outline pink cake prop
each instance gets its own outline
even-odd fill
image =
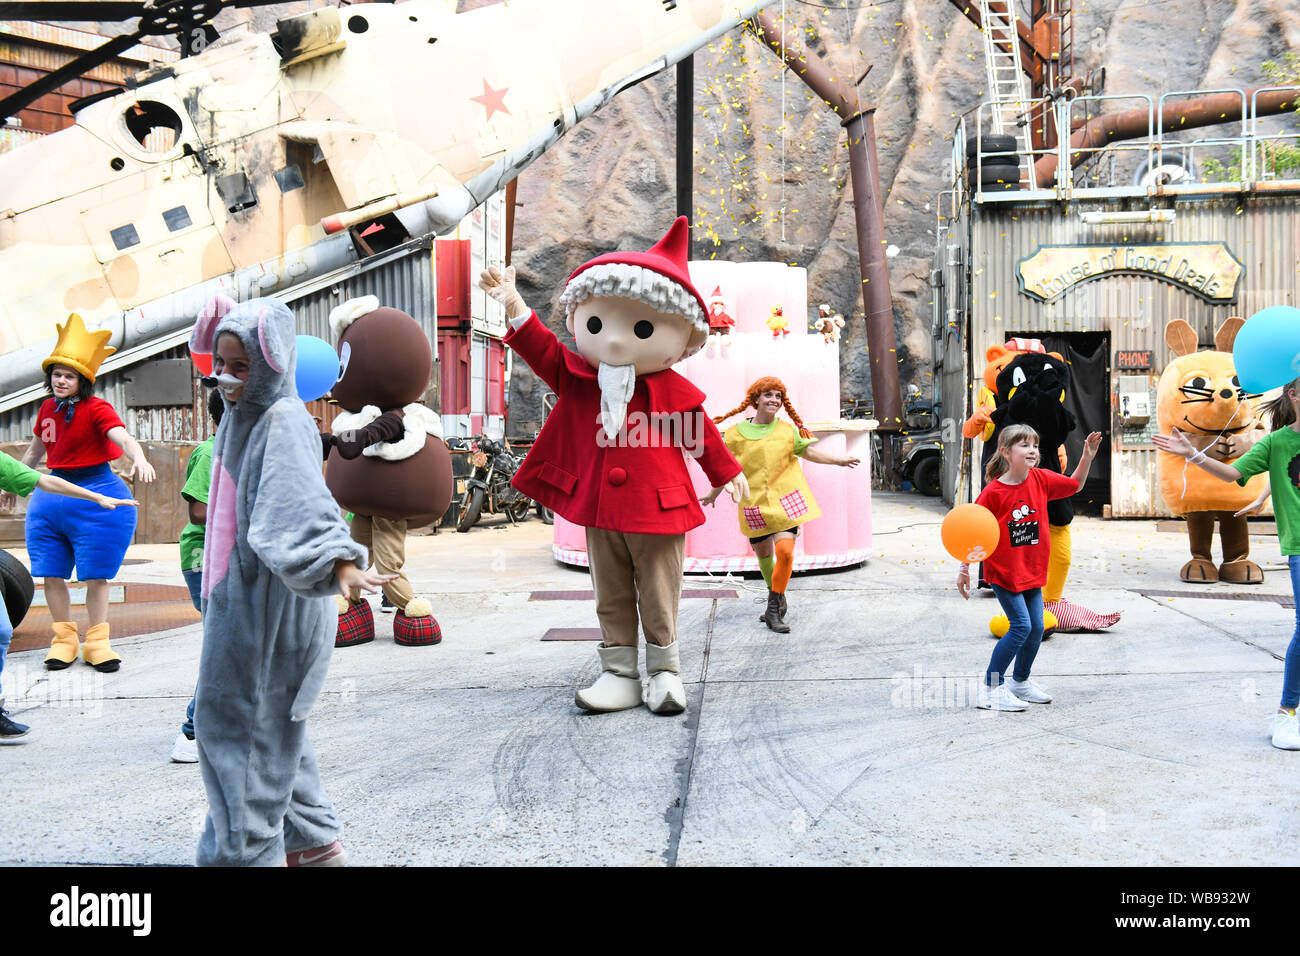
[[[740,263],[720,261],[690,262],[691,279],[708,300],[716,287],[736,325],[728,336],[713,336],[708,347],[674,367],[707,394],[705,409],[712,416],[724,414],[744,401],[746,387],[761,376],[774,375],[784,380],[797,411],[818,440],[817,447],[833,454],[857,456],[862,463],[854,469],[805,462],[802,468],[823,516],[801,526],[794,553],[795,571],[856,565],[869,557],[872,540],[870,454],[872,422],[839,420],[839,347],[809,333],[805,269],[772,262]],[[723,493],[713,508],[705,508],[706,523],[686,534],[686,572],[758,571],[758,564],[739,528],[736,505]],[[585,529],[555,516],[553,553],[558,561],[586,567]],[[783,308],[787,333],[774,336],[768,322],[774,306]],[[698,468],[691,468],[698,496],[709,492],[708,482]],[[748,410],[718,425],[722,431],[754,414]]]

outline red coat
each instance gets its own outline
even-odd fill
[[[577,525],[630,533],[681,534],[704,523],[705,517],[696,497],[686,465],[686,453],[694,456],[713,487],[720,487],[743,471],[701,405],[705,394],[672,369],[637,377],[626,420],[617,442],[606,440],[600,421],[600,392],[596,372],[581,356],[564,347],[534,313],[504,339],[553,390],[558,399],[539,436],[512,482],[514,487]]]

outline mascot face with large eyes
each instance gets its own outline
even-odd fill
[[[1162,426],[1167,416],[1169,425],[1185,433],[1217,435],[1221,432],[1238,432],[1252,424],[1254,413],[1249,406],[1247,393],[1241,386],[1235,371],[1231,354],[1219,352],[1202,352],[1176,360],[1169,366],[1175,370],[1168,385],[1162,379],[1161,392],[1170,407],[1161,409]]]
[[[1236,333],[1226,322],[1218,338],[1225,338],[1226,348],[1208,351],[1197,351],[1197,337],[1193,329],[1183,319],[1169,322],[1166,339],[1176,356],[1169,361],[1160,379],[1158,387],[1158,423],[1161,432],[1167,434],[1173,427],[1190,436],[1224,436],[1237,434],[1256,426],[1256,415],[1246,391],[1241,387],[1234,365],[1229,336]]]
[[[1002,368],[996,377],[996,390],[1001,403],[1012,406],[1014,421],[1034,427],[1041,435],[1053,435],[1059,430],[1054,425],[1061,413],[1060,409],[1069,385],[1069,366],[1058,353],[1026,352],[1016,354]]]

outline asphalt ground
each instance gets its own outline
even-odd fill
[[[1263,586],[1185,585],[1176,574],[1188,556],[1185,536],[1156,530],[1156,521],[1077,518],[1068,598],[1098,611],[1122,610],[1124,619],[1108,633],[1054,635],[1043,644],[1033,674],[1056,700],[1014,715],[975,711],[974,693],[993,644],[985,625],[998,606],[989,596],[963,602],[954,588],[956,565],[939,547],[942,502],[908,493],[875,495],[873,558],[853,570],[795,576],[789,593],[788,636],[760,625],[762,580],[688,578],[686,588],[704,593],[681,603],[680,639],[689,706],[684,716],[658,717],[644,708],[599,716],[577,710],[572,693],[598,674],[593,642],[540,640],[549,629],[595,627],[592,599],[533,600],[539,591],[588,591],[588,575],[551,559],[550,529],[534,518],[516,527],[488,519],[469,533],[409,538],[407,568],[417,593],[431,599],[445,639],[436,647],[407,648],[392,643],[390,616],[376,613],[377,641],[335,651],[327,686],[308,723],[324,782],[345,824],[343,839],[354,864],[728,866],[880,864],[1223,865],[1300,863],[1300,820],[1293,807],[1300,756],[1268,745],[1269,721],[1281,691],[1282,657],[1296,624],[1287,574],[1274,535],[1252,537],[1253,557],[1268,570]],[[0,778],[6,791],[0,864],[191,864],[207,806],[197,767],[168,761],[197,673],[202,626],[188,621],[176,546],[134,547],[118,581],[128,585],[124,614],[153,614],[160,625],[113,641],[125,660],[119,673],[102,675],[80,664],[56,673],[42,669],[43,648],[11,652],[3,678],[8,708],[33,730],[22,745],[0,747]],[[151,599],[132,610],[132,593]]]

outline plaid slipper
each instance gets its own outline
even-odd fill
[[[335,647],[344,647],[367,643],[375,640],[374,619],[370,604],[364,600],[350,605],[347,611],[339,615]]]
[[[393,629],[395,643],[407,646],[421,646],[438,644],[442,639],[441,627],[432,615],[412,617],[399,610],[394,617]]]

